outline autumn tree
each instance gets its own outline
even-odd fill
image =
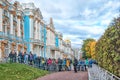
[[[93,50],[95,50],[95,48],[92,48],[96,46],[93,46],[95,41],[94,39],[91,39],[91,38],[87,39],[83,41],[83,45],[82,45],[83,58],[91,58],[92,55],[91,54],[94,54],[94,51]],[[92,44],[92,45],[91,44]],[[93,52],[92,51],[93,51]]]

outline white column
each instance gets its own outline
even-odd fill
[[[2,11],[3,13],[2,8],[0,8],[0,31],[4,30],[1,28],[3,28],[2,23],[3,23],[2,18]]]
[[[0,43],[0,59],[2,55],[1,46],[1,41]]]
[[[40,25],[40,21],[39,23],[39,40],[41,41],[42,36],[41,32],[42,26]]]
[[[13,14],[10,14],[10,34],[13,34]]]
[[[38,52],[39,48],[38,50],[38,45],[36,45],[36,49],[34,50],[37,52],[35,52],[38,57]]]
[[[33,38],[33,17],[34,16],[30,15],[30,24],[29,22],[30,26],[29,30],[30,28],[30,32],[29,35],[30,33],[30,38]]]
[[[35,30],[36,28],[35,33],[35,39],[37,39],[37,34],[38,36],[37,31],[37,26],[38,28],[37,23],[37,19],[35,22]]]
[[[30,42],[30,50],[33,54],[33,46]]]
[[[43,55],[44,51],[44,48],[41,48],[41,56],[44,57],[44,53]]]
[[[39,52],[39,56],[41,56],[41,45],[39,49],[40,51]]]
[[[20,24],[20,17],[19,15],[17,21],[17,25],[18,29],[17,27],[18,31],[18,35],[17,33],[18,37],[21,37],[21,33]]]
[[[40,50],[40,56],[42,56],[42,47],[40,47],[41,52]]]
[[[40,30],[40,22],[38,22],[38,27],[37,25],[38,29],[38,40],[40,40],[40,35],[41,37]]]

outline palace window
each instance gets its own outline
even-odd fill
[[[13,34],[15,37],[15,26],[13,26]]]
[[[7,43],[5,46],[5,56],[8,57],[9,55],[9,51],[10,53],[9,49],[10,51],[9,46]]]

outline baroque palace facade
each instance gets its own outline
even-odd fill
[[[74,51],[71,47],[71,41],[69,40],[63,40],[63,36],[61,33],[57,32],[56,31],[53,22],[52,18],[50,18],[50,20],[49,24],[47,24],[44,22],[42,14],[39,8],[36,8],[33,3],[25,3],[21,4],[18,2],[17,1],[12,4],[10,3],[6,0],[0,0],[0,58],[3,58],[8,56],[11,50],[12,52],[13,50],[17,52],[17,55],[20,51],[24,52],[23,51],[28,53],[31,51],[32,53],[38,55],[36,56],[41,56],[47,58],[56,58],[54,59],[61,58],[73,58],[74,56]]]

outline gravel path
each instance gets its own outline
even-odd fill
[[[73,72],[75,71],[66,71],[64,72],[59,72],[50,74],[43,77],[41,78],[36,79],[39,80],[88,80],[88,73],[86,72],[82,72],[80,71],[76,73]]]

